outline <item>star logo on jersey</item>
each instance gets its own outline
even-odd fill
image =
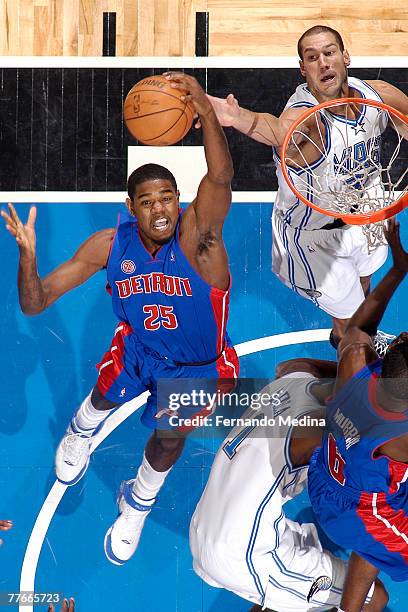
[[[329,590],[332,585],[332,579],[328,576],[321,576],[315,579],[310,589],[309,593],[307,597],[307,602],[310,603],[313,597],[318,591],[322,591]]]
[[[356,126],[352,126],[352,128],[355,132],[355,135],[359,134],[360,132],[365,133],[366,133],[366,131],[364,127],[364,123],[360,123],[362,124],[357,124]]]
[[[135,271],[136,267],[135,263],[131,260],[123,260],[121,263],[121,271],[127,274],[131,274]]]

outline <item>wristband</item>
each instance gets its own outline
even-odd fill
[[[251,136],[255,129],[258,123],[259,119],[259,114],[257,113],[255,113],[255,117],[254,118],[251,126],[249,130],[246,134],[247,136]]]

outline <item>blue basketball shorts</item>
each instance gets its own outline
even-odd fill
[[[356,491],[336,483],[318,459],[321,449],[317,449],[311,460],[308,476],[308,490],[313,509],[319,523],[328,536],[341,547],[352,550],[376,567],[386,573],[395,581],[408,581],[408,488],[402,485],[398,492],[393,494]]]
[[[146,390],[150,392],[141,420],[144,425],[153,429],[178,429],[187,433],[195,427],[179,425],[174,425],[175,419],[169,419],[174,415],[174,411],[167,405],[158,406],[158,381],[165,379],[201,379],[209,382],[214,390],[215,381],[220,380],[220,386],[224,392],[231,391],[239,374],[239,364],[237,355],[233,347],[227,345],[219,358],[215,361],[207,365],[189,366],[177,364],[147,347],[140,342],[130,326],[126,323],[120,322],[117,327],[110,347],[96,367],[99,372],[97,387],[105,398],[117,404],[122,404],[135,398]],[[208,416],[214,411],[208,405],[204,405],[186,408],[180,417]],[[225,385],[225,381],[231,381],[228,389]],[[185,418],[179,418],[181,424]]]

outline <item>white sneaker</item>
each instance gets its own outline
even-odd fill
[[[395,335],[385,333],[385,332],[378,330],[376,334],[373,338],[374,347],[378,355],[382,358],[386,353],[390,345],[396,337]]]
[[[92,438],[78,433],[73,432],[71,426],[69,426],[57,449],[55,460],[55,469],[58,480],[64,484],[69,485],[74,485],[80,480],[86,471],[89,463],[91,453],[90,449]]]
[[[113,563],[117,565],[122,565],[128,561],[135,552],[137,548],[144,523],[151,509],[153,504],[146,506],[140,504],[133,499],[132,490],[134,480],[130,480],[121,482],[118,498],[119,513],[116,520],[106,533],[104,541],[104,548],[107,558]]]

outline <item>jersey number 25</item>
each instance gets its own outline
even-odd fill
[[[176,316],[173,312],[173,307],[153,304],[154,305],[147,305],[143,306],[143,312],[148,315],[144,321],[144,326],[147,331],[156,331],[162,326],[167,329],[174,329],[178,327],[178,322]]]

